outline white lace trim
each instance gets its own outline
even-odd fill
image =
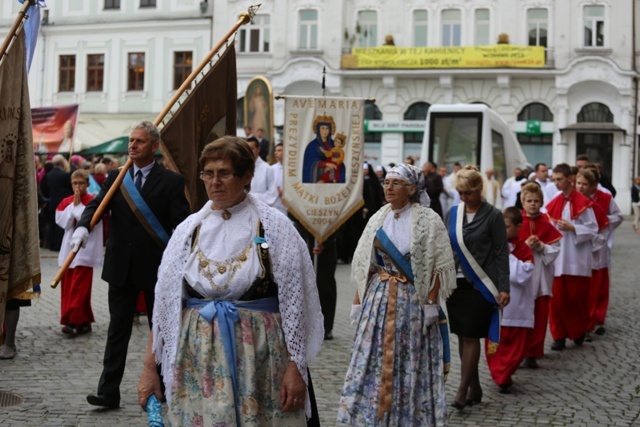
[[[323,318],[320,307],[314,271],[305,243],[287,218],[282,213],[257,200],[250,194],[246,197],[257,207],[269,246],[274,278],[277,284],[284,335],[288,350],[306,383],[307,381],[307,367],[316,357],[321,347],[324,335]],[[170,402],[175,361],[181,325],[182,302],[186,297],[183,292],[182,278],[185,265],[191,250],[191,242],[193,231],[202,220],[212,213],[210,201],[200,211],[190,216],[177,227],[164,253],[158,273],[158,280],[155,290],[155,301],[153,317],[153,350],[156,362],[162,364],[162,371],[167,392],[167,400]],[[310,403],[307,395],[306,410],[310,417]]]
[[[415,280],[414,284],[421,305],[426,305],[429,293],[433,288],[437,278],[440,282],[439,301],[442,308],[446,300],[456,287],[454,262],[449,238],[442,220],[433,210],[419,206],[416,202],[411,209],[411,264]],[[358,243],[352,262],[352,282],[356,287],[361,301],[363,300],[368,281],[372,252],[373,241],[377,230],[381,227],[391,208],[388,203],[378,211],[369,221]]]

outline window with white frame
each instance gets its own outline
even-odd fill
[[[527,10],[528,46],[542,46],[547,47],[548,17],[548,9],[535,8]]]
[[[414,23],[413,27],[414,31],[414,46],[428,46],[428,11],[424,10],[415,10],[413,13],[413,19]]]
[[[461,46],[461,11],[458,9],[447,9],[442,11],[442,46]]]
[[[604,46],[605,6],[592,5],[592,6],[584,6],[584,43],[585,47],[599,47]]]
[[[249,24],[240,30],[240,41],[239,46],[240,52],[270,52],[270,15],[259,14],[254,17]]]
[[[318,50],[318,10],[308,9],[306,10],[301,10],[299,13],[300,30],[299,35],[299,49],[304,50]]]
[[[75,90],[76,55],[59,55],[59,85],[58,92],[74,92]]]
[[[490,44],[490,13],[489,9],[484,8],[482,9],[475,9],[475,27],[474,44],[477,46],[484,46]]]
[[[133,53],[128,53],[128,68],[127,91],[140,91],[144,90],[145,59],[145,52],[135,52]]]
[[[99,92],[103,91],[104,77],[105,54],[89,54],[87,57],[87,73],[86,92]]]
[[[377,45],[378,36],[377,31],[377,11],[360,11],[358,14],[357,31],[359,28],[359,47],[373,47]]]

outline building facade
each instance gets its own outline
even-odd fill
[[[376,99],[367,105],[367,117],[380,123],[411,123],[412,132],[366,132],[366,154],[373,164],[395,162],[419,153],[422,135],[416,122],[424,119],[430,105],[445,103],[485,103],[500,114],[516,133],[530,164],[574,162],[576,155],[585,153],[602,165],[620,194],[615,198],[625,213],[630,210],[630,188],[634,174],[638,174],[637,123],[638,112],[637,59],[638,0],[434,0],[426,1],[356,0],[265,0],[251,24],[243,27],[236,36],[239,128],[243,126],[243,96],[252,77],[264,75],[277,95],[351,96]],[[253,3],[246,0],[211,1],[195,0],[62,0],[51,2],[30,74],[32,106],[80,103],[81,118],[94,117],[100,122],[138,117],[154,118],[170,98],[177,83],[195,65]],[[396,47],[439,47],[486,46],[507,41],[513,46],[544,46],[544,67],[447,68],[367,69],[345,67],[344,59],[354,48],[379,46],[390,43],[389,35]],[[0,26],[7,29],[20,6],[17,0],[0,5]],[[283,126],[284,102],[274,101],[274,126]]]

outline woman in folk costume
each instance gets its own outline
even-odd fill
[[[532,252],[528,245],[519,236],[519,231],[522,226],[522,215],[516,207],[509,207],[504,210],[503,214],[506,227],[506,236],[509,244],[510,296],[510,303],[503,311],[500,334],[500,343],[496,352],[491,356],[487,350],[486,355],[487,364],[493,380],[500,388],[500,393],[509,393],[513,384],[512,376],[516,371],[523,359],[526,346],[527,331],[534,327],[534,317],[535,295],[533,291],[532,278],[534,269]],[[488,339],[484,344],[489,345]]]
[[[415,166],[400,164],[388,171],[384,183],[385,198],[388,202],[370,220],[358,243],[352,263],[352,279],[358,287],[351,316],[357,325],[351,359],[339,405],[338,421],[357,426],[440,426],[447,424],[444,382],[449,356],[446,320],[441,309],[455,286],[455,273],[451,249],[444,226],[439,216],[430,209],[421,206],[421,189],[422,171]]]
[[[553,282],[555,268],[554,263],[559,254],[562,235],[552,224],[547,214],[539,212],[544,203],[544,193],[538,182],[529,182],[524,185],[521,191],[521,199],[523,207],[523,223],[519,231],[519,237],[532,249],[534,258],[534,266],[532,282],[533,294],[535,298],[534,319],[534,327],[527,330],[526,350],[524,354],[526,367],[534,369],[538,368],[537,359],[544,357],[544,343],[547,329],[549,312],[549,304]]]
[[[445,220],[453,248],[457,271],[457,287],[447,302],[452,332],[458,335],[459,354],[461,361],[461,380],[452,406],[461,411],[466,405],[471,405],[481,402],[482,394],[478,369],[481,349],[480,339],[485,338],[490,341],[487,352],[491,354],[495,353],[499,340],[501,311],[509,302],[509,253],[504,220],[501,212],[486,202],[482,196],[483,186],[483,177],[474,166],[467,165],[456,174],[456,189],[460,195],[461,203],[452,207]]]
[[[254,156],[245,140],[238,137],[226,136],[209,143],[200,157],[201,173],[209,200],[201,210],[185,219],[175,230],[164,253],[156,285],[153,324],[142,374],[138,386],[139,403],[143,408],[152,392],[160,399],[161,394],[156,362],[161,363],[167,401],[169,425],[240,426],[306,426],[311,410],[307,367],[317,354],[323,341],[323,322],[312,264],[305,243],[291,223],[282,213],[253,197],[249,192],[255,164]]]
[[[589,309],[589,322],[586,331],[594,331],[600,335],[605,332],[604,325],[608,305],[610,284],[609,273],[609,266],[611,259],[611,253],[612,235],[615,229],[621,223],[622,216],[611,195],[598,189],[599,175],[595,168],[585,167],[578,174],[576,180],[576,189],[594,202],[592,206],[598,222],[599,233],[592,239],[593,259],[593,267],[588,299]],[[610,207],[613,202],[614,207]]]
[[[74,194],[63,199],[57,207],[55,214],[56,224],[64,230],[64,234],[58,259],[59,266],[62,266],[72,250],[78,251],[76,256],[62,278],[61,283],[61,316],[62,332],[72,337],[92,331],[91,323],[95,322],[91,306],[91,294],[93,274],[93,268],[101,266],[103,261],[103,232],[101,223],[96,224],[89,235],[86,247],[79,251],[71,246],[71,238],[77,222],[83,214],[86,205],[94,198],[87,192],[89,184],[89,171],[78,169],[71,174],[71,182]]]

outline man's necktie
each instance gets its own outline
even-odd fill
[[[141,170],[138,170],[136,174],[135,183],[135,185],[138,191],[140,191],[142,186],[142,177],[143,175]]]

